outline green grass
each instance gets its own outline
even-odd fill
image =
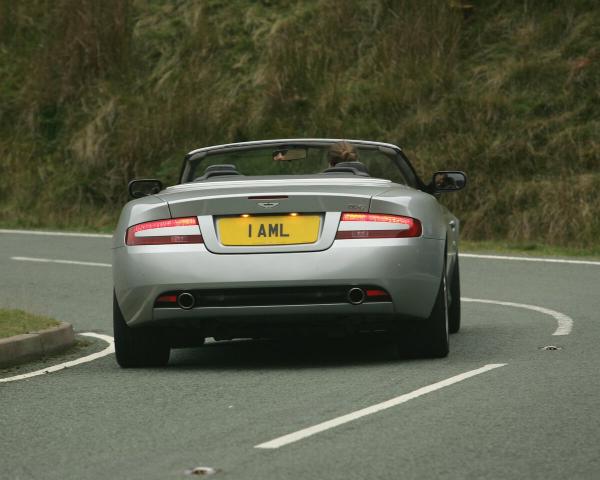
[[[58,321],[47,317],[31,314],[21,310],[11,309],[0,309],[0,338],[4,338],[22,334],[35,332],[59,325]]]
[[[600,141],[600,3],[589,0],[476,0],[471,11],[458,8],[459,0],[290,0],[174,2],[165,0],[45,1],[0,0],[0,224],[37,228],[111,229],[126,198],[126,182],[133,177],[158,177],[167,184],[175,181],[184,154],[193,148],[225,142],[284,137],[345,137],[386,141],[403,146],[422,177],[429,178],[436,169],[460,169],[469,173],[469,188],[444,200],[462,220],[462,234],[468,239],[594,249],[600,239]]]

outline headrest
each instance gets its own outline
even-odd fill
[[[325,170],[324,173],[342,173],[346,172],[361,176],[369,176],[368,170],[364,164],[358,161],[354,161],[350,162],[341,162],[337,163],[334,167],[331,167]]]

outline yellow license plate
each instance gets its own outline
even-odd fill
[[[229,246],[276,245],[313,243],[317,241],[320,228],[320,215],[281,215],[279,216],[268,216],[226,217],[218,219],[218,228],[221,244]]]

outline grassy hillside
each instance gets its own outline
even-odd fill
[[[600,241],[600,3],[593,0],[472,1],[472,8],[462,8],[458,0],[324,0],[320,1],[248,0],[161,1],[157,0],[31,0],[26,2],[0,1],[0,223],[4,225],[82,228],[112,227],[124,200],[126,181],[135,176],[151,176],[174,182],[184,153],[196,147],[225,142],[294,136],[363,138],[386,141],[403,146],[424,178],[437,169],[463,169],[471,176],[468,190],[444,199],[463,220],[463,235],[471,240],[495,239],[590,247]]]

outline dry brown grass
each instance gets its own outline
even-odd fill
[[[293,136],[367,138],[403,144],[423,177],[440,168],[464,169],[470,176],[470,189],[446,200],[462,219],[467,238],[531,240],[567,245],[597,245],[600,213],[597,191],[600,162],[600,6],[586,0],[477,2],[468,15],[453,2],[438,0],[322,0],[295,2],[290,0],[174,2],[142,0],[69,0],[17,2],[0,0],[0,223],[35,226],[110,227],[125,197],[126,181],[135,176],[150,175],[174,182],[184,153],[198,146],[232,141]]]

